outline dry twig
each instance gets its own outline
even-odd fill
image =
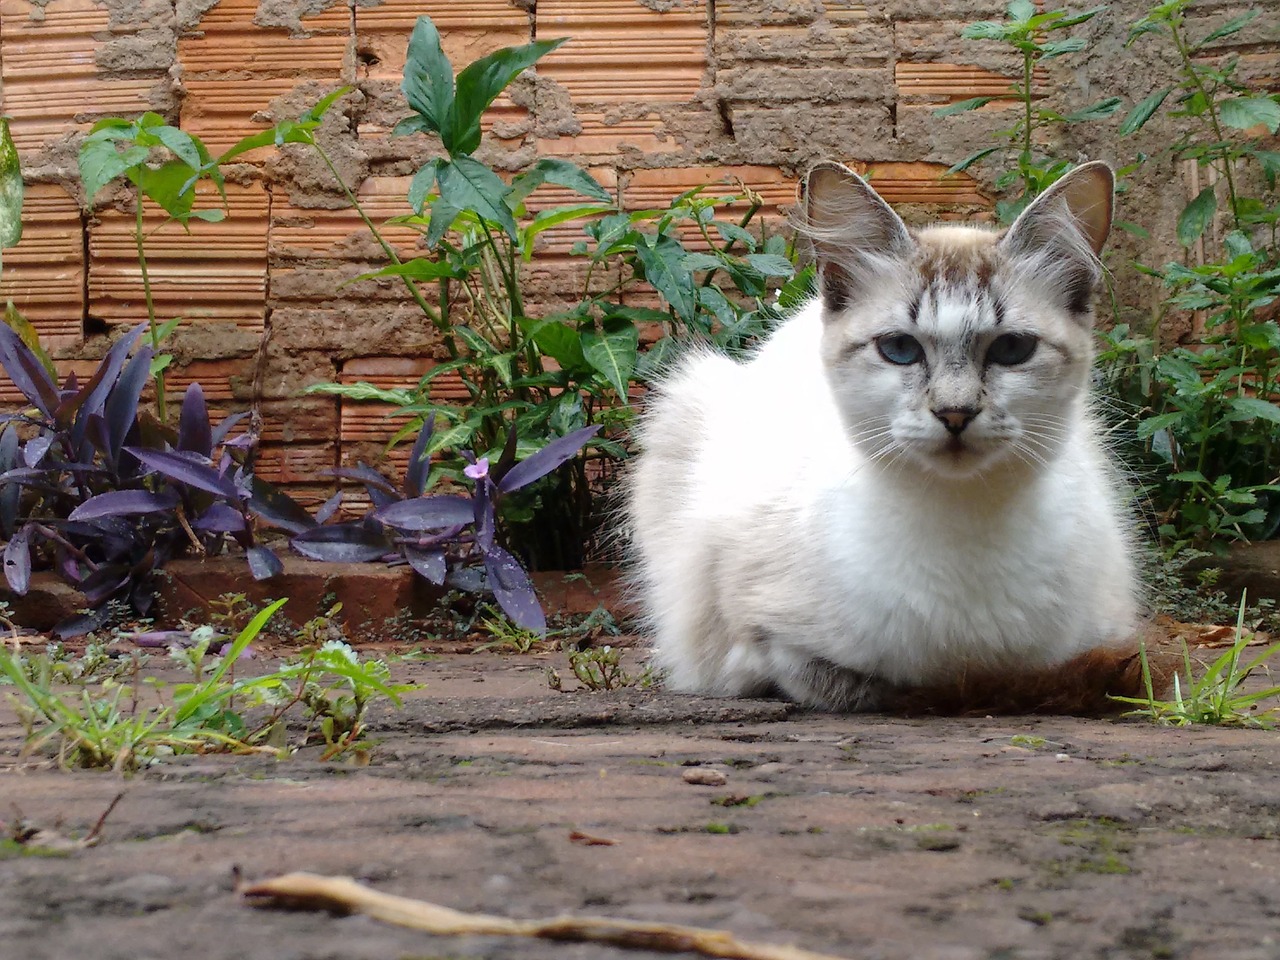
[[[602,918],[559,917],[547,920],[517,920],[491,915],[466,913],[431,903],[377,892],[344,877],[329,877],[305,873],[294,873],[248,885],[240,892],[264,906],[282,906],[364,914],[383,921],[439,935],[521,936],[559,941],[607,943],[618,947],[663,952],[694,952],[704,956],[737,960],[841,960],[829,955],[815,953],[796,947],[746,943],[726,931],[666,924]]]

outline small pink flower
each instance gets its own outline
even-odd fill
[[[488,476],[489,462],[487,458],[482,457],[475,463],[464,468],[464,474],[471,479],[478,481]]]

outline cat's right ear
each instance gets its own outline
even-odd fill
[[[828,162],[812,167],[806,182],[803,231],[813,244],[821,297],[829,313],[842,310],[857,300],[876,277],[910,255],[915,245],[905,224],[889,206],[858,174],[840,164]]]

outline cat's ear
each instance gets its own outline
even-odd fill
[[[1101,275],[1100,255],[1110,230],[1113,211],[1114,175],[1106,163],[1095,161],[1083,165],[1066,174],[1030,204],[1000,241],[1000,247],[1015,261],[1025,265],[1027,276],[1037,275],[1050,286],[1050,291],[1071,313],[1084,314],[1089,310],[1094,288]]]
[[[806,182],[803,231],[813,244],[822,300],[829,311],[838,311],[850,305],[876,277],[910,255],[915,245],[905,224],[881,197],[857,174],[842,165],[828,162],[812,167]]]

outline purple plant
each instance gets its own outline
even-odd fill
[[[545,476],[573,457],[601,429],[597,424],[561,436],[520,462],[516,462],[517,428],[511,427],[502,455],[495,464],[464,454],[469,464],[462,473],[474,484],[470,497],[454,494],[424,495],[430,464],[428,449],[435,420],[427,419],[414,445],[402,489],[366,466],[336,471],[341,476],[364,484],[374,508],[360,521],[317,526],[296,535],[291,542],[296,551],[314,559],[336,561],[365,561],[379,559],[408,563],[417,574],[432,583],[472,591],[491,590],[502,609],[519,627],[544,632],[546,619],[524,566],[496,540],[497,508],[503,497]],[[329,514],[337,502],[329,501]]]
[[[122,601],[144,616],[155,599],[155,572],[170,559],[191,549],[216,554],[232,541],[243,547],[253,575],[261,580],[282,570],[278,556],[255,540],[253,517],[297,535],[318,522],[287,495],[251,475],[252,436],[228,439],[229,431],[243,415],[232,415],[213,428],[201,388],[195,383],[186,391],[176,433],[139,409],[139,400],[149,377],[153,349],[143,345],[130,357],[145,328],[134,329],[114,343],[88,381],[80,385],[73,374],[60,387],[45,364],[9,327],[0,323],[0,364],[31,405],[26,411],[0,416],[0,532],[6,539],[3,570],[10,589],[22,596],[28,589],[32,570],[43,562],[83,593],[92,612],[58,625],[54,631],[65,637],[95,629],[107,620],[107,601]]]

